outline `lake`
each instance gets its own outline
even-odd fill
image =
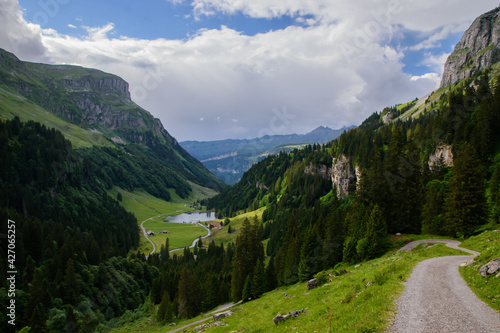
[[[211,221],[216,219],[215,214],[215,212],[211,212],[209,211],[207,212],[188,212],[176,215],[174,215],[167,217],[168,218],[163,221],[165,222],[182,223],[191,223]]]

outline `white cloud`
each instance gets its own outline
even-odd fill
[[[70,24],[66,25],[70,28],[74,29],[78,28],[76,26],[72,24]]]
[[[429,47],[488,9],[485,1],[479,4],[461,0],[452,6],[447,2],[426,0],[407,2],[395,0],[358,1],[324,0],[296,0],[280,1],[258,0],[196,0],[192,2],[194,16],[200,17],[214,13],[243,13],[248,16],[270,18],[288,14],[305,25],[248,36],[224,26],[218,29],[204,29],[185,40],[147,40],[114,35],[114,23],[100,27],[85,27],[88,36],[80,38],[60,34],[24,21],[17,0],[0,0],[0,43],[0,47],[7,48],[25,60],[73,64],[96,68],[119,75],[129,82],[133,99],[161,120],[169,132],[180,140],[193,139],[204,140],[234,137],[253,137],[264,134],[303,133],[320,125],[335,127],[360,123],[374,111],[424,95],[435,89],[447,54],[427,55],[425,63],[434,72],[417,77],[403,72],[403,51],[391,46],[389,42],[403,30],[419,31],[429,37],[419,48]],[[18,36],[22,47],[8,48],[12,36]],[[182,0],[167,0],[178,4]]]

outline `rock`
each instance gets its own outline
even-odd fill
[[[289,313],[285,315],[278,314],[273,318],[273,322],[277,325],[281,322],[290,318],[291,317],[296,317],[301,314],[304,313],[306,313],[306,309],[300,309],[302,310],[297,310]]]
[[[209,325],[205,324],[201,324],[203,325],[199,325],[194,328],[194,331],[200,331],[207,327]]]
[[[468,78],[481,70],[490,66],[500,59],[500,55],[498,41],[500,38],[500,29],[497,28],[497,21],[500,16],[500,8],[495,8],[479,17],[475,20],[456,45],[453,52],[446,61],[441,83],[441,87],[446,87],[463,79]]]
[[[350,159],[344,155],[341,155],[337,158],[333,158],[332,165],[332,173],[331,177],[333,185],[337,188],[337,196],[339,199],[343,199],[356,190],[357,182],[360,177],[361,173],[358,174],[356,168],[353,170]]]
[[[454,157],[452,152],[453,146],[448,144],[440,143],[436,148],[435,152],[429,156],[428,164],[430,169],[433,170],[443,166],[449,166],[447,167],[453,166]]]
[[[471,265],[475,262],[474,258],[472,259],[467,262],[460,264],[461,267],[467,267]]]
[[[479,270],[480,275],[484,277],[495,273],[500,270],[500,258],[495,258],[497,259],[493,259],[485,265],[482,266]]]
[[[307,289],[310,290],[316,288],[317,288],[318,284],[317,286],[317,279],[315,278],[316,279],[312,279],[307,282]]]
[[[339,275],[343,275],[348,273],[346,269],[342,269],[339,271]]]
[[[230,310],[226,311],[221,313],[215,314],[214,313],[213,318],[216,322],[217,321],[220,319],[233,315],[234,312]]]

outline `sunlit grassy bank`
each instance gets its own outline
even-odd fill
[[[324,276],[344,268],[349,273],[339,276],[327,277],[327,284],[307,292],[306,282],[280,288],[265,294],[259,299],[237,306],[233,315],[222,320],[226,326],[209,328],[207,332],[228,332],[233,331],[258,332],[380,332],[387,328],[395,311],[395,301],[404,288],[403,282],[409,277],[413,268],[418,262],[432,257],[463,254],[463,252],[449,248],[442,244],[428,245],[424,244],[409,252],[399,252],[387,254],[381,258],[351,266],[339,267],[320,273]],[[166,332],[211,315],[205,314],[187,321],[180,321],[174,326],[158,326],[145,317],[112,332]],[[276,325],[271,320],[278,314],[284,314],[301,309],[306,309],[306,313]],[[185,331],[193,332],[195,324]],[[215,322],[211,318],[206,324]]]

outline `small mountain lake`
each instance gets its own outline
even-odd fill
[[[163,221],[165,222],[182,223],[193,223],[211,221],[216,219],[215,212],[211,211],[204,211],[202,212],[188,212],[176,215],[174,215],[167,217],[168,218]]]

